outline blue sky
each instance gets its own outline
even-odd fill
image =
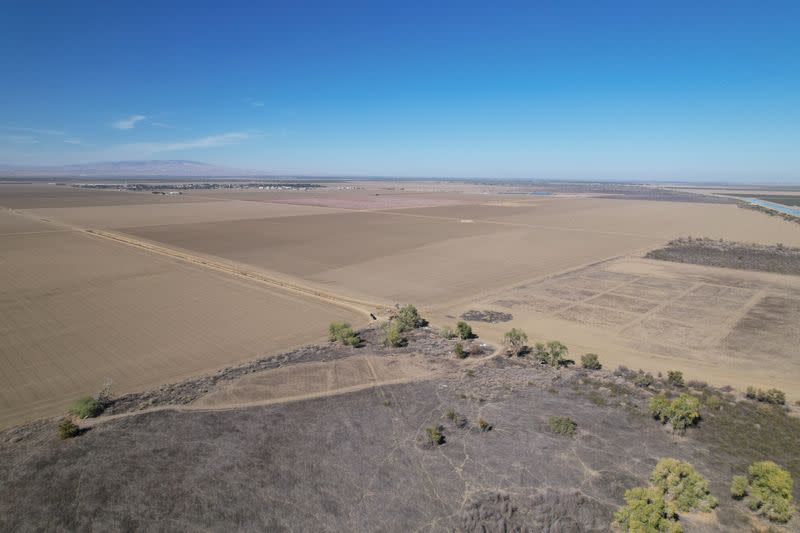
[[[523,178],[580,178],[665,180],[800,181],[800,1],[646,2],[442,2],[278,3],[126,2],[20,2],[5,3],[0,21],[0,163],[45,165],[126,159],[186,159],[282,173]]]

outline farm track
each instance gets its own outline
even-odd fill
[[[132,238],[126,235],[95,229],[83,229],[85,233],[107,239],[156,254],[176,259],[239,278],[263,284],[286,291],[307,296],[359,312],[368,316],[376,310],[385,309],[387,305],[374,302],[369,302],[332,293],[255,272],[244,270],[240,267],[173,249]]]
[[[49,233],[73,231],[103,238],[119,243],[209,269],[235,277],[251,281],[292,293],[299,294],[362,313],[368,316],[379,310],[385,310],[386,304],[365,301],[329,292],[321,291],[315,288],[264,274],[245,270],[240,266],[233,265],[147,242],[121,234],[93,228],[86,228],[42,218],[38,216],[11,209],[6,209],[11,213],[53,225],[62,229],[46,231],[24,232],[22,233]]]
[[[100,416],[95,418],[79,420],[79,425],[82,429],[86,429],[117,420],[157,412],[169,411],[180,412],[203,412],[230,411],[253,407],[274,405],[298,402],[306,400],[330,397],[381,387],[433,379],[438,374],[431,374],[427,376],[408,377],[385,380],[380,380],[344,387],[337,388],[328,390],[261,400],[223,404],[216,406],[202,406],[189,404],[183,405],[166,405],[147,408],[129,412]]]

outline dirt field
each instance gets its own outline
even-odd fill
[[[514,320],[498,325],[476,324],[477,332],[497,341],[509,327],[521,327],[536,340],[560,339],[571,347],[575,357],[586,352],[596,352],[613,364],[664,372],[670,369],[679,369],[689,376],[719,385],[777,387],[785,391],[794,399],[800,399],[800,367],[796,354],[800,331],[795,325],[800,321],[800,281],[799,277],[673,263],[635,258],[624,258],[588,267],[494,293],[483,302],[483,307],[512,313]],[[438,310],[442,315],[455,316],[461,313],[462,306]]]
[[[800,246],[800,232],[794,225],[731,205],[586,197],[573,187],[568,195],[536,197],[510,187],[440,182],[411,183],[363,182],[326,184],[327,188],[311,191],[191,190],[178,197],[47,185],[0,184],[0,237],[9,251],[0,264],[2,307],[11,340],[4,356],[25,361],[27,351],[49,354],[20,364],[38,369],[33,381],[60,385],[42,385],[26,400],[62,406],[68,396],[95,389],[106,371],[91,362],[97,357],[114,369],[118,359],[130,360],[123,387],[155,383],[319,338],[327,320],[344,317],[341,310],[274,289],[255,289],[231,273],[250,272],[291,281],[297,287],[378,305],[414,302],[440,326],[471,309],[510,310],[515,319],[503,324],[480,324],[476,329],[496,344],[505,329],[520,325],[538,338],[559,338],[580,349],[609,351],[614,362],[658,370],[680,363],[713,381],[745,386],[747,380],[792,391],[799,382],[794,360],[784,354],[782,340],[770,344],[769,354],[780,354],[785,366],[763,366],[738,356],[728,365],[732,347],[764,344],[763,330],[736,328],[730,306],[753,305],[767,317],[794,308],[792,302],[770,300],[758,308],[757,291],[793,299],[763,280],[739,287],[750,300],[738,301],[734,290],[706,294],[710,285],[725,287],[731,281],[696,281],[708,274],[678,274],[627,272],[632,263],[614,262],[594,273],[555,277],[605,260],[634,257],[683,235]],[[92,368],[64,376],[60,368],[43,363],[66,349]],[[73,230],[110,228],[132,242],[108,242]],[[135,243],[152,243],[176,253],[164,255],[139,247]],[[775,330],[794,343],[789,322]],[[135,362],[140,360],[163,359],[164,368]],[[203,262],[228,264],[226,269],[203,268]],[[147,336],[130,334],[144,324],[149,328]],[[57,403],[42,399],[59,390]],[[21,291],[30,291],[20,305]]]
[[[4,224],[0,242],[3,251],[0,263],[0,339],[0,426],[58,412],[78,396],[98,391],[106,379],[112,379],[120,391],[136,390],[290,347],[324,336],[328,322],[335,319],[364,320],[361,316],[342,308],[252,284],[76,232],[67,231],[19,233],[18,217],[0,215],[0,223],[11,217],[15,224]]]

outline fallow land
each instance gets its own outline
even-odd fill
[[[759,332],[738,325],[759,309],[759,298],[777,292],[786,324],[798,316],[795,276],[758,281],[741,308],[736,298],[709,337],[716,350],[706,357],[700,345],[687,348],[680,321],[670,322],[656,289],[642,279],[610,294],[614,280],[580,271],[606,260],[601,269],[626,270],[626,261],[641,262],[657,284],[693,287],[698,274],[674,271],[639,258],[646,252],[678,237],[691,235],[767,244],[800,245],[800,232],[795,225],[694,194],[630,187],[549,189],[553,196],[531,196],[523,186],[446,182],[338,182],[307,191],[239,190],[188,190],[179,195],[156,195],[145,192],[79,189],[66,185],[0,183],[0,237],[4,253],[0,267],[3,326],[0,423],[7,424],[60,412],[76,396],[97,391],[110,379],[121,393],[147,388],[320,339],[329,321],[340,318],[362,326],[397,303],[413,302],[422,307],[435,325],[446,325],[471,308],[511,312],[511,326],[523,326],[540,339],[560,338],[581,348],[607,351],[614,361],[654,370],[676,365],[712,382],[769,386],[773,377],[790,392],[800,380],[790,337],[771,339],[769,369],[758,374],[731,348],[757,343]],[[499,344],[502,328],[478,322],[472,325],[488,341]],[[750,272],[725,273],[721,284],[747,285]],[[700,317],[721,315],[699,300],[688,309]],[[534,300],[522,286],[547,289]],[[640,279],[644,274],[619,272],[613,275]],[[508,305],[502,303],[527,299],[532,303]]]

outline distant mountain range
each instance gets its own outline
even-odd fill
[[[133,161],[115,161],[53,166],[32,166],[0,165],[0,177],[155,177],[239,177],[264,175],[266,173],[213,165],[201,162],[185,160],[135,160]]]

